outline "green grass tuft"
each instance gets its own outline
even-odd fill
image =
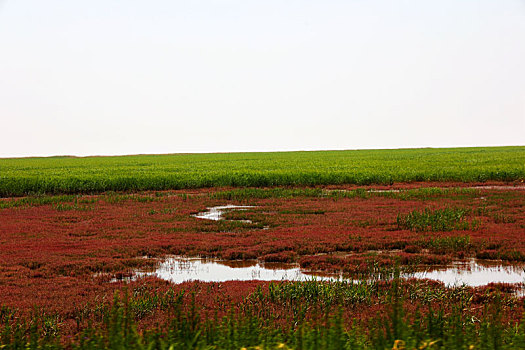
[[[441,231],[465,230],[478,228],[479,222],[475,220],[468,221],[466,217],[470,214],[470,210],[458,208],[449,208],[433,210],[427,208],[422,211],[415,210],[405,215],[398,214],[397,219],[398,228],[411,230],[417,232],[434,231],[432,232]]]

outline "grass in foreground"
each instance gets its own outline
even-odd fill
[[[267,289],[260,288],[248,296],[236,307],[232,305],[224,316],[205,316],[195,300],[195,294],[186,292],[154,294],[137,291],[120,297],[116,294],[112,304],[98,305],[96,309],[77,314],[78,335],[61,339],[59,318],[36,312],[29,321],[18,317],[14,311],[2,307],[0,313],[0,348],[7,349],[234,349],[467,349],[516,349],[525,347],[525,324],[522,320],[509,320],[504,317],[504,309],[516,303],[516,299],[501,296],[497,293],[486,294],[487,306],[478,314],[471,313],[472,295],[462,288],[439,294],[438,301],[430,289],[407,288],[397,279],[388,285],[365,283],[322,283],[314,281],[270,284]],[[373,295],[381,295],[387,305],[386,312],[379,313],[365,322],[356,322],[344,307],[374,304]],[[137,327],[137,321],[148,317],[154,310],[164,310],[169,316],[161,323],[140,332]],[[414,309],[406,307],[406,298],[429,301]],[[90,317],[90,311],[94,323],[85,321],[81,317]],[[287,316],[278,310],[289,310]]]

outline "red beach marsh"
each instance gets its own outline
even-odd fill
[[[65,315],[74,313],[78,306],[104,298],[109,301],[114,290],[128,287],[126,282],[110,282],[132,276],[137,271],[151,271],[162,257],[173,255],[212,257],[226,260],[255,259],[264,262],[298,263],[305,270],[341,273],[345,275],[362,277],[395,265],[405,270],[448,264],[454,260],[470,258],[503,260],[516,263],[525,260],[525,192],[523,187],[496,183],[479,185],[422,183],[376,187],[354,187],[235,189],[227,188],[208,190],[148,192],[135,194],[107,193],[99,195],[13,198],[2,200],[0,214],[0,293],[4,305],[22,310],[30,310],[37,306]],[[221,295],[232,300],[248,295],[258,286],[266,286],[267,282],[233,282],[221,283]],[[204,220],[192,216],[211,207],[230,204],[253,207],[225,212],[223,221]],[[133,282],[128,286],[147,285],[151,288],[174,286],[150,277]],[[218,288],[216,284],[188,282],[185,287],[211,290]]]

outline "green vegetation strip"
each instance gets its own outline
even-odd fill
[[[503,181],[525,180],[525,147],[491,147],[487,148],[464,148],[336,151],[206,154],[188,154],[81,158],[67,157],[0,159],[0,196],[22,196],[30,194],[61,194],[92,193],[108,191],[126,191],[159,190],[226,186],[243,187],[355,184],[363,185],[421,181],[453,181],[472,182],[492,180]]]
[[[377,190],[361,188],[350,190],[326,190],[319,188],[248,188],[236,189],[225,191],[210,192],[209,196],[214,199],[233,200],[265,199],[270,198],[286,198],[309,197],[349,198],[359,198],[384,197],[404,200],[415,199],[419,199],[424,200],[434,198],[439,198],[445,196],[451,196],[460,195],[473,196],[479,194],[479,190],[472,188],[448,188],[424,187],[399,191]]]
[[[384,197],[405,200],[415,199],[422,200],[436,199],[459,195],[471,197],[479,195],[480,190],[472,188],[446,188],[425,187],[399,191],[377,191],[360,188],[353,190],[326,190],[314,188],[246,188],[212,192],[207,195],[213,199],[247,201],[251,199],[284,198],[314,197],[339,199],[344,198],[360,198],[365,199],[375,197]],[[169,192],[138,193],[130,194],[114,192],[108,192],[101,195],[91,197],[79,195],[44,195],[40,194],[19,198],[11,198],[0,200],[0,209],[24,207],[32,207],[52,204],[58,210],[86,210],[86,205],[93,204],[102,200],[108,203],[120,203],[126,201],[134,201],[143,203],[161,201],[167,196]],[[512,219],[499,213],[497,220],[503,222],[512,221]],[[185,193],[175,194],[184,200],[193,197]]]

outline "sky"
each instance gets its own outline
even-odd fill
[[[102,155],[166,153],[351,149],[471,146],[525,145],[525,0],[412,0],[256,0],[98,0],[82,1],[60,0],[0,0],[0,157],[67,155]]]

